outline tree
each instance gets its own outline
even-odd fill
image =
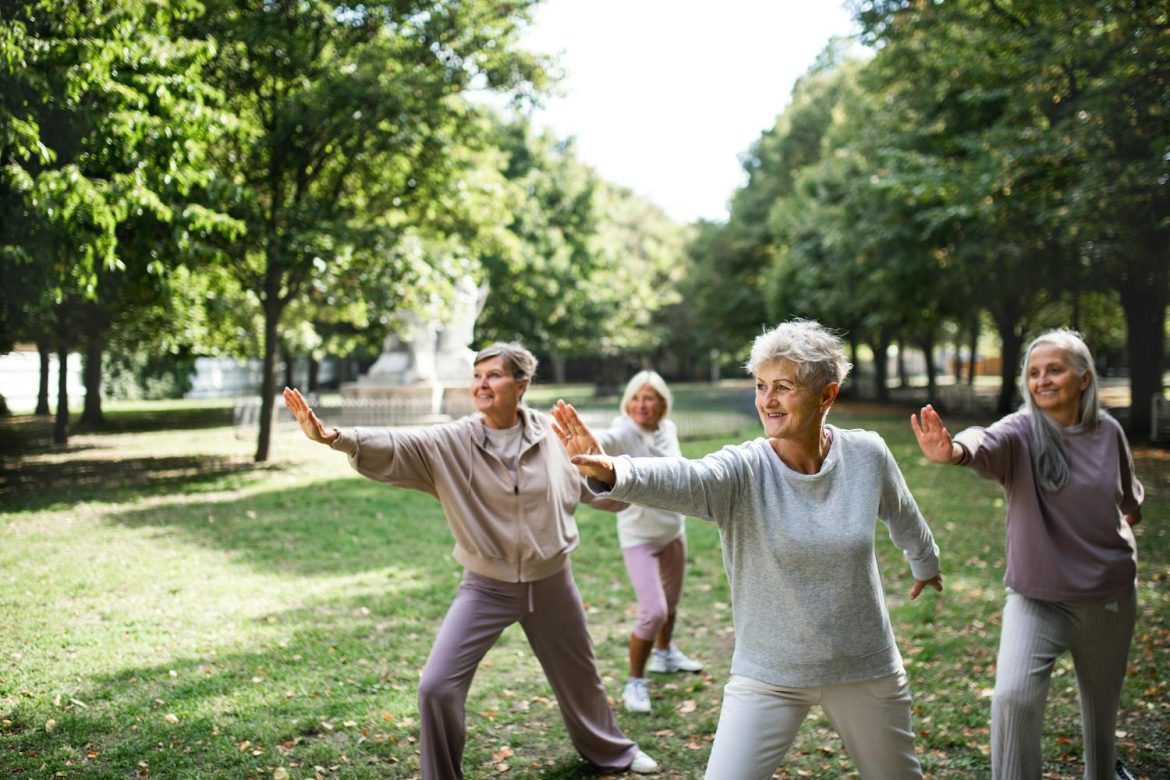
[[[1026,335],[1025,311],[1033,322],[1047,300],[1103,283],[1116,290],[1127,321],[1132,403],[1129,424],[1131,436],[1144,437],[1149,429],[1149,397],[1161,390],[1170,247],[1170,197],[1164,183],[1170,172],[1164,141],[1170,134],[1170,117],[1164,109],[1169,93],[1165,8],[1136,0],[1069,4],[1048,0],[1027,4],[982,3],[971,0],[929,4],[877,1],[860,3],[859,16],[888,66],[889,81],[906,85],[901,94],[918,103],[925,117],[964,146],[970,159],[985,172],[982,186],[967,188],[966,210],[990,217],[965,235],[1001,243],[1000,250],[978,253],[1012,269],[1013,279],[1035,294],[1022,301],[1008,301],[996,318],[1005,339],[1005,365],[1016,365],[1014,350]],[[1011,391],[1005,369],[1001,409]],[[1002,292],[1009,276],[989,276]],[[1037,277],[1065,281],[1057,288]]]
[[[255,460],[268,459],[275,390],[275,365],[282,319],[290,305],[305,298],[312,279],[333,266],[363,266],[384,276],[408,277],[417,272],[396,249],[410,226],[425,225],[447,207],[445,199],[459,171],[449,151],[464,142],[472,110],[458,96],[471,87],[524,90],[542,87],[545,76],[540,61],[517,50],[516,39],[533,3],[477,0],[455,4],[429,0],[407,6],[397,2],[368,3],[357,6],[286,1],[249,4],[212,0],[191,28],[219,43],[211,73],[238,122],[232,141],[221,148],[215,160],[227,183],[223,207],[246,226],[246,235],[223,249],[223,260],[255,298],[263,315],[263,369],[260,427]]]
[[[201,154],[217,123],[209,106],[216,99],[199,76],[211,49],[206,42],[174,36],[175,24],[198,9],[194,2],[155,3],[144,0],[109,0],[79,5],[31,1],[4,5],[0,11],[0,79],[5,85],[0,101],[0,115],[6,131],[2,140],[4,166],[0,175],[0,206],[11,221],[4,233],[3,261],[33,266],[40,289],[20,306],[51,340],[60,357],[81,343],[84,325],[96,340],[110,320],[102,300],[103,282],[127,270],[128,254],[120,251],[118,230],[142,218],[171,222],[176,204],[174,198],[206,175]],[[67,399],[59,393],[55,441],[65,442],[68,428]],[[170,257],[139,258],[146,273],[161,274]]]

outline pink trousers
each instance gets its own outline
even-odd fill
[[[637,598],[639,611],[637,624],[631,633],[643,641],[654,641],[659,629],[676,610],[680,599],[684,580],[686,559],[686,545],[684,535],[665,545],[644,544],[622,549],[624,561]]]

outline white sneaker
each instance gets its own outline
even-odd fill
[[[648,713],[651,709],[651,701],[647,685],[646,678],[635,678],[631,677],[627,681],[623,690],[622,697],[626,710],[630,712]],[[639,756],[645,756],[641,752]]]
[[[649,672],[660,673],[695,672],[703,670],[703,664],[686,656],[673,642],[667,650],[654,650],[648,662],[647,668]]]
[[[643,751],[639,750],[636,755],[628,770],[636,774],[657,774],[661,771],[658,763]]]

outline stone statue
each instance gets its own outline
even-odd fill
[[[469,347],[474,338],[474,325],[486,301],[488,286],[486,281],[478,287],[469,275],[456,282],[450,317],[445,323],[425,319],[414,311],[404,314],[399,332],[388,335],[384,341],[382,353],[366,374],[342,389],[342,396],[354,398],[427,398],[432,413],[465,414],[471,410],[467,389],[471,381],[475,352]]]

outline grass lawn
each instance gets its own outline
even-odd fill
[[[357,478],[341,456],[286,429],[277,431],[270,465],[251,464],[254,441],[235,438],[221,407],[142,407],[112,412],[113,432],[75,435],[65,451],[49,445],[49,423],[22,416],[0,423],[0,775],[33,778],[408,778],[418,776],[415,683],[460,575],[439,505],[427,496]],[[909,603],[910,572],[880,529],[878,549],[895,629],[910,675],[922,763],[930,778],[986,777],[989,709],[1002,597],[1002,498],[998,487],[963,469],[931,466],[917,453],[904,411],[841,403],[831,419],[840,426],[878,429],[888,440],[942,547],[947,591]],[[676,635],[686,652],[707,662],[705,673],[653,680],[650,716],[615,711],[623,729],[661,762],[668,777],[700,778],[708,755],[734,639],[717,535],[710,523],[689,521],[690,567]],[[1144,523],[1139,526],[1141,609],[1118,732],[1120,753],[1144,778],[1170,778],[1170,655],[1170,534],[1170,453],[1142,448],[1136,465],[1148,491]],[[488,655],[470,693],[467,777],[570,778],[597,776],[571,750],[548,687],[517,626]],[[607,688],[616,700],[625,676],[626,643],[634,607],[610,515],[585,509],[577,513],[583,541],[573,559]],[[1049,700],[1045,738],[1046,778],[1080,778],[1080,735],[1074,676],[1066,657],[1056,671]],[[815,709],[778,777],[856,776],[827,721]],[[685,454],[701,456],[726,440],[686,441]]]

